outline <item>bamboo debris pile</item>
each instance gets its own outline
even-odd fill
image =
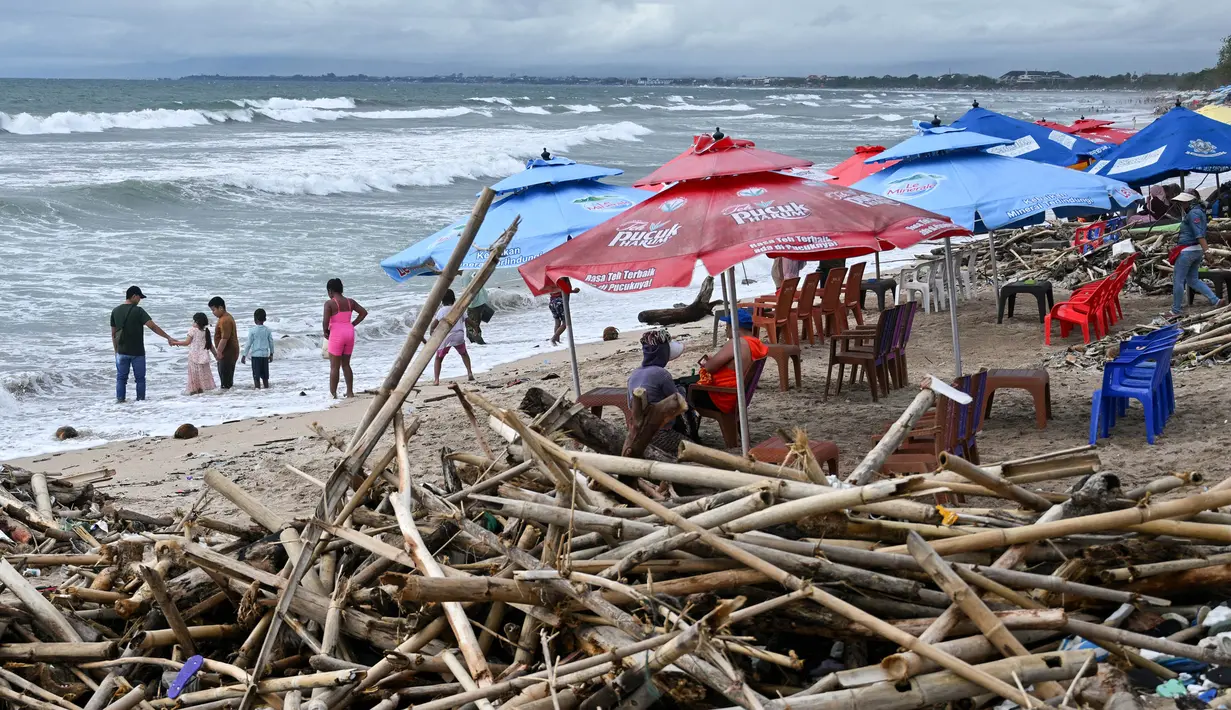
[[[1061,222],[1011,231],[1003,230],[994,233],[1000,283],[1031,280],[1051,282],[1056,289],[1071,290],[1078,285],[1106,277],[1124,257],[1113,253],[1113,243],[1107,243],[1083,254],[1072,243],[1074,230],[1081,224],[1069,222]],[[1167,260],[1168,251],[1175,244],[1177,236],[1174,231],[1162,231],[1143,234],[1136,230],[1120,235],[1121,240],[1130,239],[1139,256],[1132,276],[1126,285],[1126,289],[1151,295],[1170,294],[1173,270]],[[1213,269],[1231,269],[1231,220],[1212,220],[1207,237],[1211,248],[1207,254],[1207,267]],[[990,283],[993,273],[990,259],[986,254],[980,259],[979,274],[983,282]]]
[[[481,451],[441,453],[442,485],[411,476],[409,446],[418,424],[392,409],[393,445],[352,469],[339,462],[336,501],[307,519],[289,519],[218,471],[204,477],[212,500],[228,500],[251,518],[250,526],[211,520],[206,496],[173,521],[113,513],[114,536],[80,552],[65,542],[0,561],[4,596],[0,656],[3,699],[40,710],[124,708],[395,708],[531,707],[543,710],[610,707],[767,708],[912,708],[996,695],[1026,706],[1098,707],[1125,683],[1116,667],[1144,669],[1159,684],[1176,677],[1166,657],[1206,664],[1231,664],[1222,646],[1199,643],[1211,627],[1196,623],[1231,577],[1230,487],[1203,489],[1200,475],[1171,476],[1125,491],[1087,446],[983,467],[946,454],[938,473],[841,485],[809,474],[806,459],[793,468],[754,462],[725,452],[685,443],[675,464],[580,451],[563,416],[523,417],[460,389]],[[38,590],[20,568],[65,574],[64,583]],[[980,503],[935,506],[937,495],[977,496]],[[1046,492],[1040,483],[1075,478],[1067,493]],[[1112,655],[1074,646],[1073,637],[1091,640]]]
[[[107,517],[123,516],[127,511],[110,508],[107,497],[95,488],[94,484],[106,481],[114,476],[114,471],[106,470],[62,476],[51,476],[6,465],[0,465],[0,551],[6,553],[33,546],[46,550],[70,541],[79,547],[98,544],[89,531],[91,526]]]
[[[439,485],[420,474],[425,461],[410,456],[420,421],[402,413],[412,389],[503,253],[517,221],[492,245],[488,260],[431,334],[428,327],[494,196],[485,190],[384,382],[339,455],[312,514],[292,519],[217,470],[206,471],[206,492],[183,514],[168,518],[113,511],[109,536],[61,538],[49,524],[0,563],[0,700],[38,710],[379,709],[640,710],[648,706],[761,710],[902,709],[1003,697],[1025,707],[1097,707],[1130,693],[1120,666],[1147,670],[1152,683],[1175,679],[1166,657],[1207,664],[1231,664],[1224,646],[1201,641],[1218,626],[1200,609],[1231,574],[1231,486],[1202,489],[1200,476],[1171,476],[1125,491],[1088,446],[982,467],[945,454],[937,473],[879,481],[873,473],[937,396],[928,384],[844,483],[825,477],[809,455],[793,466],[765,464],[687,443],[670,462],[599,453],[625,442],[577,416],[579,407],[544,392],[531,419],[458,388],[459,412],[475,433],[475,451],[441,451]],[[5,512],[25,520],[46,507],[32,487],[30,499],[5,499]],[[210,517],[211,505],[226,500],[251,521],[239,524]],[[1076,479],[1064,494],[1041,490],[1039,483]],[[937,496],[972,496],[968,504],[937,506]],[[1073,643],[1076,636],[1096,642],[1110,657]]]

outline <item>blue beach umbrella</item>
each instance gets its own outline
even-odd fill
[[[1231,126],[1177,105],[1105,156],[1089,169],[1090,173],[1102,175],[1136,186],[1152,184],[1171,177],[1181,176],[1191,172],[1216,174],[1231,171]]]
[[[917,121],[914,124],[919,133],[869,158],[864,162],[869,164],[883,162],[908,160],[959,152],[973,152],[999,146],[1012,145],[1012,140],[989,136],[963,128],[948,126],[933,126]]]
[[[981,108],[976,105],[951,125],[989,136],[1006,139],[1013,144],[989,148],[989,153],[1054,165],[1069,166],[1083,162],[1084,156],[1100,157],[1114,146],[1098,143],[1030,122],[1014,118]]]
[[[527,161],[525,170],[510,176],[490,186],[497,196],[536,185],[551,184],[559,184],[583,180],[591,180],[623,174],[623,170],[579,163],[564,157],[553,157],[546,151],[538,158]]]
[[[1055,166],[980,152],[959,152],[903,161],[852,185],[856,189],[883,195],[948,217],[954,222],[975,232],[978,222],[986,230],[1020,227],[1043,222],[1049,209],[1059,217],[1076,217],[1118,210],[1141,198],[1140,194],[1116,180]]]
[[[567,239],[601,223],[653,195],[648,191],[605,184],[591,178],[559,184],[544,183],[523,189],[493,204],[487,214],[471,248],[460,266],[463,270],[480,268],[486,260],[490,247],[519,214],[522,218],[521,226],[496,267],[501,268],[516,267],[564,243]],[[400,282],[419,275],[433,275],[440,272],[455,247],[467,220],[462,219],[413,244],[401,252],[382,261],[381,266],[390,277]]]
[[[995,138],[972,131],[956,133],[949,129],[920,126],[920,135],[888,150],[902,157],[901,161],[854,184],[854,189],[881,195],[947,216],[954,222],[973,231],[985,231],[1041,223],[1050,209],[1059,217],[1079,216],[1116,210],[1140,199],[1141,195],[1121,182],[1057,166],[983,152],[980,139],[995,142]],[[952,334],[957,374],[962,374],[955,304],[956,290],[952,275],[951,247],[946,239],[946,258]],[[994,242],[992,248],[994,282],[998,291]],[[942,148],[945,142],[963,144],[946,151]]]

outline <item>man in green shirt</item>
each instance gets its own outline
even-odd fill
[[[469,341],[476,344],[485,345],[481,330],[482,324],[490,321],[494,313],[494,309],[489,305],[488,296],[485,285],[481,285],[468,307],[465,318],[466,334]],[[463,288],[467,287],[479,272],[473,271],[462,276],[458,284]]]
[[[139,305],[144,296],[140,288],[134,285],[127,290],[125,302],[111,311],[110,324],[117,372],[116,381],[116,402],[124,402],[126,398],[126,389],[130,368],[133,373],[136,385],[136,398],[139,402],[145,399],[146,387],[145,375],[146,371],[144,340],[144,328],[146,327],[170,342],[170,336],[161,329]]]

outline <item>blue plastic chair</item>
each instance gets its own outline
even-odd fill
[[[1126,415],[1128,399],[1136,399],[1142,403],[1145,415],[1147,441],[1152,444],[1175,409],[1174,388],[1171,382],[1171,358],[1178,332],[1177,328],[1175,332],[1160,333],[1126,341],[1119,356],[1105,365],[1102,388],[1093,394],[1090,430],[1090,442],[1093,446],[1100,437],[1109,437],[1117,418]]]

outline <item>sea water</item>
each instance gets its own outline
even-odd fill
[[[1072,120],[1083,114],[1115,117],[1129,124],[1152,107],[1138,94],[1037,92],[969,93],[813,90],[798,92],[722,88],[421,85],[395,83],[180,81],[141,82],[0,80],[0,276],[6,303],[0,315],[0,459],[147,435],[168,435],[184,421],[202,425],[277,413],[315,410],[329,405],[328,364],[319,356],[325,281],[336,276],[371,315],[358,328],[353,364],[357,390],[378,387],[432,283],[427,278],[396,285],[377,263],[468,212],[480,187],[513,173],[542,150],[627,171],[610,181],[628,185],[687,148],[693,134],[718,127],[770,149],[810,158],[823,168],[841,162],[859,144],[890,145],[911,135],[911,120],[956,119],[975,97],[986,107],[1029,119]],[[243,337],[255,308],[265,308],[277,343],[269,391],[252,391],[246,366],[237,367],[235,392],[186,396],[186,352],[147,332],[148,400],[116,403],[108,316],[133,283],[147,294],[143,306],[160,326],[179,339],[212,296],[224,297]],[[491,285],[496,317],[483,329],[489,345],[469,347],[476,371],[548,351],[552,323],[544,299],[532,299],[512,270],[498,272]],[[577,342],[598,341],[605,327],[636,328],[638,311],[692,300],[696,289],[669,289],[625,296],[584,291],[573,299]],[[772,291],[767,259],[742,266],[743,296]],[[52,434],[61,425],[75,426],[82,438],[59,443]],[[456,355],[446,359],[444,377],[463,373]],[[886,269],[910,254],[885,254]]]

